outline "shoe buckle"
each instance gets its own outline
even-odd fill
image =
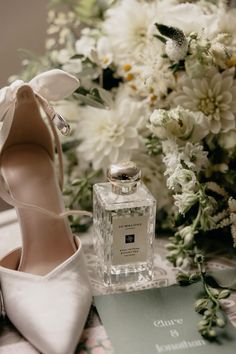
[[[67,136],[70,132],[71,129],[70,126],[66,120],[59,114],[55,112],[54,116],[53,116],[52,120],[55,125],[60,131],[63,135]]]

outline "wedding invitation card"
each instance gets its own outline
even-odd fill
[[[236,330],[228,321],[226,326],[220,333],[216,341],[210,342],[202,337],[198,332],[197,327],[197,323],[201,320],[201,316],[194,311],[194,303],[200,296],[202,291],[200,284],[195,284],[187,287],[173,286],[165,288],[157,288],[127,293],[95,296],[95,304],[103,324],[113,345],[115,354],[158,354],[165,353],[182,354],[186,353],[195,354],[231,354],[235,353],[236,343]]]

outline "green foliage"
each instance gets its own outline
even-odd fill
[[[39,56],[32,52],[28,50],[24,49],[18,49],[19,56],[22,61],[23,65],[23,69],[17,76],[18,79],[22,79],[24,81],[29,81],[40,72],[42,72],[51,69],[51,62],[48,55],[46,54],[43,56]]]
[[[194,260],[197,267],[199,270],[191,274],[184,273],[182,272],[177,275],[177,280],[180,285],[189,285],[196,282],[201,281],[202,285],[203,285],[204,295],[195,302],[195,311],[199,313],[202,317],[198,324],[198,329],[201,335],[207,339],[212,340],[216,338],[217,332],[226,325],[226,319],[224,315],[223,310],[221,306],[220,300],[228,298],[230,296],[230,292],[227,288],[222,290],[211,287],[208,283],[207,279],[207,275],[204,269],[204,259],[203,254],[197,253]]]
[[[161,41],[162,43],[166,44],[167,40],[166,38],[158,34],[154,34],[154,37]]]
[[[222,310],[220,300],[224,299],[230,296],[230,291],[227,289],[222,290],[214,288],[208,285],[206,278],[206,274],[203,269],[203,265],[200,261],[197,264],[199,271],[201,275],[201,279],[204,289],[205,293],[204,297],[197,300],[195,304],[195,309],[199,314],[203,316],[202,320],[198,324],[198,329],[202,336],[208,339],[214,339],[217,335],[216,329],[224,328],[226,324],[226,320]]]
[[[81,103],[97,108],[103,109],[108,108],[112,103],[112,98],[111,94],[107,91],[101,88],[94,88],[89,91],[86,91],[82,89],[77,90],[77,91],[74,95]]]
[[[74,5],[74,10],[76,14],[80,20],[82,22],[89,25],[94,26],[95,21],[96,22],[103,17],[103,14],[107,7],[107,3],[101,0],[79,0],[81,1],[77,1],[75,7]]]
[[[185,61],[183,60],[178,61],[180,62],[174,63],[170,66],[170,68],[173,72],[174,73],[178,72],[179,71],[184,70],[185,66]]]
[[[162,146],[159,138],[154,135],[151,135],[147,137],[145,141],[145,144],[147,151],[148,154],[154,156],[160,155],[162,151]]]
[[[68,209],[73,210],[83,210],[92,211],[92,186],[94,182],[94,178],[98,177],[101,171],[96,171],[98,172],[93,172],[81,178],[77,178],[72,181],[68,181],[66,185],[64,190],[64,194],[66,201],[66,205]],[[74,232],[86,231],[91,225],[91,219],[85,216],[81,217],[76,216],[72,216],[68,219],[70,219],[70,224]]]
[[[80,0],[76,6],[75,7],[75,11],[79,18],[82,22],[86,22],[91,19],[93,18],[97,18],[101,15],[99,6],[97,1],[95,0]]]

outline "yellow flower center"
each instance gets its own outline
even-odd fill
[[[203,112],[204,114],[208,116],[214,114],[218,109],[218,105],[214,97],[205,97],[200,100],[198,106],[199,110]]]
[[[126,72],[130,71],[132,67],[130,64],[124,64],[123,66],[123,70]]]
[[[128,81],[130,81],[134,79],[134,75],[132,73],[128,73],[126,77],[124,78]]]
[[[236,66],[236,56],[234,56],[232,57],[226,61],[226,65],[229,67],[231,67]]]
[[[108,56],[104,56],[103,58],[103,62],[104,64],[108,64],[109,60],[109,57]]]

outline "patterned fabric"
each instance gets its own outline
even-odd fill
[[[116,292],[141,290],[147,288],[168,286],[175,283],[175,275],[177,271],[166,259],[166,254],[165,245],[167,242],[167,238],[161,237],[157,237],[155,245],[155,272],[154,279],[147,283],[138,285],[133,285],[112,289],[104,287],[97,277],[96,270],[96,257],[93,251],[92,242],[92,230],[89,232],[80,236],[83,244],[89,273],[92,283],[94,295]],[[113,354],[112,345],[101,322],[94,306],[92,306],[86,325],[77,348],[76,354]],[[0,354],[39,354],[39,352],[18,333],[13,327],[9,321],[0,324]],[[1,233],[0,244],[0,257],[7,253],[8,250],[12,249],[20,244],[20,234],[19,227],[17,223],[16,215],[14,209],[0,214],[0,229]],[[212,251],[210,248],[208,251],[209,257],[208,265],[210,269],[215,270],[229,268],[235,266],[235,260],[232,255],[227,252],[223,249],[221,253]],[[233,292],[229,299],[224,300],[224,306],[231,322],[236,328],[236,292]],[[218,251],[221,248],[217,247]]]

